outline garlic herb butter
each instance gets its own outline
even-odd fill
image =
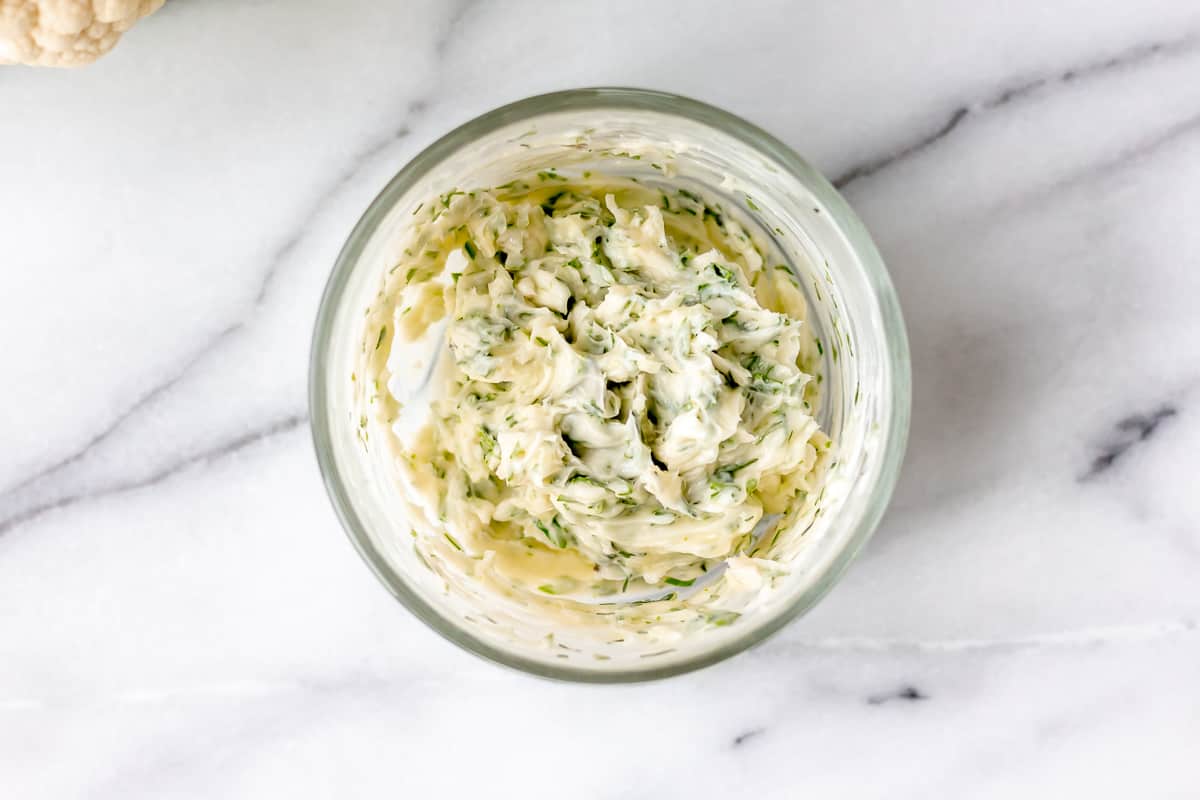
[[[831,443],[815,422],[822,346],[805,323],[806,302],[791,269],[769,258],[767,249],[739,219],[683,187],[547,169],[490,190],[452,190],[415,208],[406,245],[368,312],[355,386],[364,447],[383,460],[413,528],[400,531],[446,592],[459,594],[481,624],[506,626],[506,619],[540,622],[550,646],[575,647],[624,641],[649,653],[698,628],[733,624],[788,569],[820,493]],[[421,374],[399,356],[406,343],[430,335],[441,337],[440,357]],[[409,395],[427,376],[432,400],[418,425],[410,421]]]

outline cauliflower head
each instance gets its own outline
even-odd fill
[[[111,49],[123,33],[137,21],[159,9],[166,0],[0,0],[0,64],[21,64],[62,67],[78,66],[90,63]]]

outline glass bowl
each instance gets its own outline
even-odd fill
[[[382,190],[353,229],[336,262],[322,298],[312,342],[309,389],[312,430],[318,460],[330,498],[349,537],[371,569],[399,601],[434,630],[469,651],[503,665],[550,678],[595,682],[621,682],[667,677],[714,663],[756,644],[814,605],[831,587],[874,530],[888,502],[902,461],[910,414],[910,362],[900,308],[884,264],[862,224],[833,186],[782,142],[740,118],[694,100],[645,90],[601,88],[566,91],[526,99],[484,114],[442,137],[407,164]],[[589,653],[545,644],[538,631],[501,630],[485,621],[486,609],[470,608],[432,580],[411,543],[409,526],[388,494],[394,492],[359,429],[353,375],[364,337],[364,313],[379,292],[418,207],[454,187],[490,187],[547,165],[576,167],[695,189],[757,229],[798,278],[809,304],[809,320],[821,342],[823,395],[816,417],[835,445],[824,490],[789,573],[760,606],[731,625],[708,627],[662,652],[625,654],[620,647]],[[436,342],[414,343],[412,383],[418,389]]]

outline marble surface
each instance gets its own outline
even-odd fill
[[[1200,9],[1194,2],[832,3],[632,3],[172,1],[94,67],[76,72],[0,69],[0,331],[5,379],[0,399],[0,795],[13,798],[454,797],[1198,797],[1200,789],[1200,268]],[[346,233],[377,189],[418,149],[454,125],[500,103],[545,90],[597,84],[647,86],[697,96],[769,128],[836,179],[876,236],[904,303],[914,358],[914,421],[907,461],[892,509],[862,557],[822,606],[761,647],[712,669],[660,683],[607,689],[546,683],[479,662],[425,630],[376,583],[342,535],[323,493],[308,438],[304,390],[309,332],[319,292]]]

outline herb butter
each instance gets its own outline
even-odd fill
[[[486,190],[448,192],[414,210],[406,246],[368,314],[357,381],[363,445],[383,458],[406,510],[403,531],[433,575],[494,625],[513,618],[542,620],[549,637],[583,646],[593,640],[656,648],[695,628],[729,625],[787,570],[821,489],[830,443],[818,426],[820,346],[805,322],[805,301],[793,274],[734,216],[686,189],[546,169],[525,180]],[[406,343],[429,334],[441,337],[438,361],[428,367],[432,399],[417,425],[405,405],[422,375],[402,358]]]

